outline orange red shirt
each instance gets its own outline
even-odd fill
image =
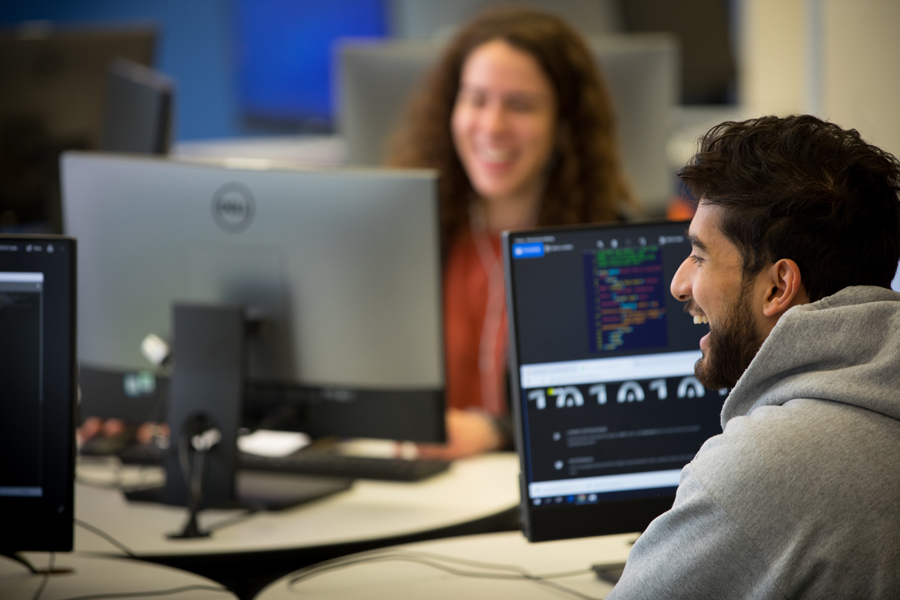
[[[444,271],[443,292],[447,382],[447,406],[461,409],[481,409],[493,416],[502,416],[508,412],[506,383],[508,332],[500,235],[466,229],[453,241]]]

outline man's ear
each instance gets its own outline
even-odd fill
[[[803,285],[799,267],[796,262],[790,259],[780,259],[773,264],[765,271],[763,276],[766,286],[766,293],[764,298],[763,313],[766,317],[777,317],[795,305],[809,303],[809,298]]]

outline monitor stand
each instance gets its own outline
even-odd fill
[[[276,510],[326,496],[349,488],[353,480],[345,479],[236,471],[237,433],[241,417],[245,378],[245,355],[246,323],[242,306],[187,304],[173,305],[174,365],[170,384],[167,421],[171,429],[170,448],[164,461],[166,480],[165,487],[126,493],[129,500],[158,502],[190,508],[192,521],[197,511],[206,508],[244,507],[254,509]],[[199,447],[195,435],[209,441],[209,448]]]

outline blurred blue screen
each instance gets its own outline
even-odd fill
[[[244,118],[315,130],[329,129],[332,125],[332,44],[340,37],[384,37],[387,33],[385,0],[236,0],[234,26],[238,97]]]

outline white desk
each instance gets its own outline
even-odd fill
[[[260,592],[255,600],[295,600],[299,598],[315,598],[321,600],[337,600],[363,598],[370,600],[394,600],[427,598],[431,600],[470,598],[513,599],[518,600],[571,598],[567,594],[532,581],[473,578],[452,574],[420,563],[390,560],[373,562],[361,562],[329,571],[291,585],[294,574],[283,577]],[[592,564],[623,563],[637,534],[632,534],[530,544],[518,531],[423,542],[344,557],[341,561],[402,552],[424,553],[469,560],[518,566],[535,575],[583,570],[583,574],[551,580],[592,598],[603,598],[613,586],[598,579],[589,569]],[[458,564],[443,563],[456,569],[485,573],[496,572]]]
[[[166,594],[165,598],[192,600],[229,600],[237,597],[215,582],[194,574],[164,566],[127,559],[100,558],[66,553],[56,553],[54,563],[54,570],[68,569],[72,572],[50,575],[40,596],[40,600],[51,600],[86,596],[109,595],[113,597],[122,597],[127,594],[146,593],[148,598],[155,592],[184,588],[180,593]],[[41,586],[45,576],[32,574],[22,565],[5,558],[0,558],[0,597],[11,600],[32,598]],[[24,553],[27,560],[38,569],[44,569],[49,565],[50,553]]]
[[[109,467],[79,463],[75,497],[75,517],[119,540],[138,557],[158,559],[168,557],[259,553],[365,543],[421,535],[482,520],[508,511],[518,504],[518,459],[514,453],[496,453],[455,462],[447,472],[417,483],[357,481],[350,490],[315,502],[278,512],[258,513],[214,531],[211,537],[192,540],[168,540],[165,534],[181,530],[186,518],[186,509],[147,503],[128,502],[118,490],[87,485],[83,482],[109,483],[114,476]],[[117,556],[122,552],[95,533],[76,526],[75,550]],[[215,528],[215,524],[240,515],[241,511],[209,510],[201,513],[201,528]],[[160,481],[160,471],[128,469],[124,483],[134,483],[135,477]]]

